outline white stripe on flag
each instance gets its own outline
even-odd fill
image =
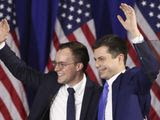
[[[12,118],[14,118],[16,120],[22,120],[22,118],[21,118],[19,113],[16,108],[14,103],[12,101],[10,95],[7,90],[3,85],[1,81],[0,82],[0,91],[1,95],[0,93],[0,98],[4,98],[2,99],[8,110]]]
[[[0,120],[5,120],[2,114],[1,113],[0,111]]]
[[[155,95],[153,91],[151,91],[151,97],[152,95],[151,104],[152,106],[156,112],[159,117],[160,117],[160,102]]]
[[[64,43],[69,41],[64,33],[59,21],[60,20],[56,20],[56,25],[55,29],[56,27],[55,31],[59,41],[59,43]]]
[[[91,29],[90,30],[96,40],[96,33],[95,29],[94,22],[93,20],[90,20],[87,25],[89,25],[87,26]]]
[[[130,67],[130,68],[135,67],[135,65],[133,61],[130,56],[131,55],[127,55],[127,60],[126,65]]]
[[[50,54],[51,60],[55,60],[56,50],[54,46],[53,45],[53,41],[50,43],[52,43],[51,46],[51,50]]]
[[[156,82],[160,87],[160,73],[159,73],[156,80]]]

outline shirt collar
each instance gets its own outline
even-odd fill
[[[114,76],[107,80],[106,81],[110,87],[111,85],[112,87],[112,84],[120,74],[125,72],[126,70],[125,68],[124,70],[114,75]]]
[[[87,75],[83,74],[83,79],[78,83],[72,87],[75,91],[75,95],[76,94],[80,95],[84,90],[86,83],[86,76]],[[69,85],[66,84],[65,87],[67,91],[67,88],[69,88]]]

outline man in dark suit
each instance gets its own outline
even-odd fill
[[[120,8],[122,9],[126,17],[126,20],[123,20],[122,17],[118,16],[119,20],[125,29],[131,33],[133,38],[131,42],[133,43],[139,58],[141,65],[140,67],[128,68],[125,67],[127,56],[128,51],[126,42],[117,36],[115,35],[109,35],[105,36],[96,42],[93,48],[94,52],[94,56],[96,61],[96,66],[99,72],[101,78],[106,80],[100,100],[99,105],[98,116],[98,120],[142,120],[146,118],[149,110],[150,88],[152,84],[153,80],[155,80],[160,69],[160,65],[151,52],[147,45],[144,41],[137,27],[136,18],[135,13],[132,7],[126,4],[121,4]]]
[[[0,24],[0,39],[2,48],[0,51],[0,58],[8,68],[14,76],[20,80],[26,85],[37,90],[37,92],[33,103],[31,107],[29,116],[28,120],[49,120],[47,119],[54,120],[96,120],[97,116],[98,104],[101,91],[100,87],[92,82],[85,74],[86,69],[89,61],[89,57],[87,49],[83,44],[76,42],[70,42],[61,44],[59,50],[57,51],[55,60],[53,63],[55,68],[55,72],[53,71],[47,74],[40,73],[36,71],[29,67],[14,54],[7,45],[3,42],[6,37],[8,33],[9,28],[6,20],[2,20]],[[74,94],[71,99],[74,101],[74,107],[70,108],[69,109],[73,109],[68,112],[68,103],[72,104],[69,101],[69,97],[68,88],[71,88]],[[75,117],[72,119],[67,116],[71,117]]]

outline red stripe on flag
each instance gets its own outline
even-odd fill
[[[97,79],[90,66],[88,65],[87,69],[86,70],[88,75],[91,80],[98,84],[99,84]]]
[[[128,52],[133,61],[136,66],[140,66],[140,64],[139,59],[135,50],[132,46],[130,42],[128,41],[130,40],[127,40],[128,46]]]
[[[76,37],[72,34],[68,34],[70,35],[67,35],[68,40],[71,41],[76,41]]]
[[[53,35],[53,46],[56,50],[57,51],[59,47],[60,44],[57,36],[55,32]],[[51,60],[51,55],[48,60],[48,64],[47,65],[48,71],[50,71],[54,69],[54,67]]]
[[[82,30],[84,35],[85,35],[90,45],[90,46],[94,46],[93,45],[95,41],[95,39],[87,24],[83,24],[81,27]]]
[[[49,58],[47,66],[49,72],[50,71],[54,69],[50,56]]]
[[[17,46],[18,49],[19,47],[19,43],[16,32],[15,31],[11,31],[13,32],[10,32],[14,41],[16,46]]]
[[[1,66],[0,67],[0,75],[1,73],[0,77],[1,81],[4,85],[8,91],[14,104],[16,105],[14,106],[18,109],[17,110],[22,118],[22,119],[26,119],[27,117],[27,115],[24,108],[23,104],[18,95],[15,89],[7,76]]]
[[[150,112],[149,116],[150,120],[160,120],[160,118],[157,114],[153,107],[151,105]]]
[[[152,86],[152,90],[159,101],[160,101],[160,86],[155,82],[157,81],[154,81]],[[160,106],[159,105],[159,107],[160,107]]]
[[[156,34],[160,41],[160,32],[156,33]]]
[[[53,47],[54,45],[57,52],[58,49],[60,44],[57,36],[55,32],[53,38]]]
[[[12,118],[6,106],[1,98],[0,99],[0,110],[2,114],[5,119],[6,120],[12,120]]]

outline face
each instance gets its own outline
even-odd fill
[[[121,57],[119,55],[115,58],[113,58],[111,54],[108,52],[108,48],[104,46],[103,46],[101,47],[100,47],[94,50],[94,55],[96,63],[96,68],[97,68],[99,72],[100,78],[108,80],[109,79],[116,74],[119,73],[122,68],[120,67],[124,66],[121,64],[123,64],[121,60]]]
[[[72,54],[72,53],[69,48],[65,48],[61,50],[57,50],[59,51],[57,52],[55,61],[56,61],[55,71],[57,72],[58,78],[58,83],[64,84],[73,85],[77,82],[77,79],[76,79],[79,69],[78,70],[78,65],[76,64],[79,64],[75,62],[74,57]]]

